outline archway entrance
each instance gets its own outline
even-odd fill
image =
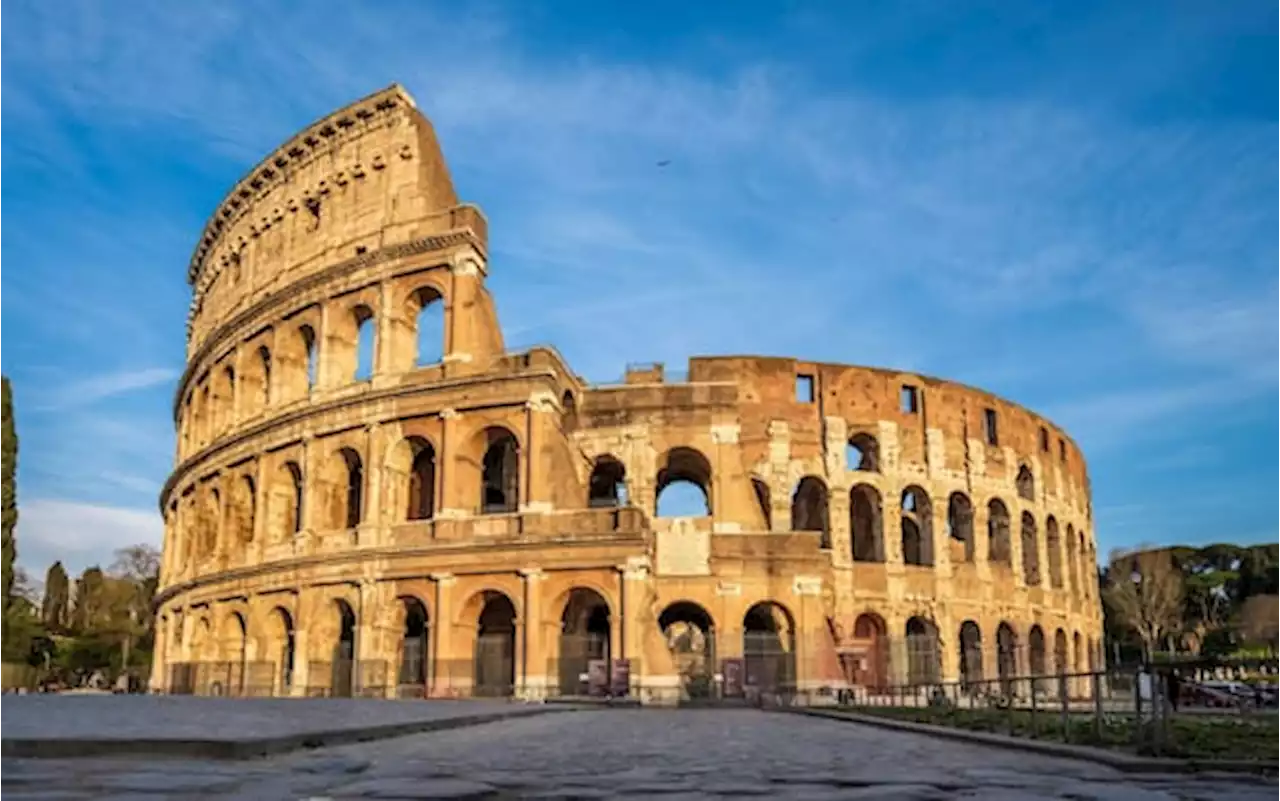
[[[937,628],[931,620],[919,616],[908,619],[905,630],[907,651],[908,683],[914,685],[934,684],[940,681],[941,667],[941,654],[939,648],[939,638]]]
[[[959,645],[960,649],[960,669],[962,685],[968,688],[969,684],[983,681],[983,667],[981,631],[977,623],[971,620],[963,623],[960,629]]]
[[[273,616],[275,629],[278,660],[278,671],[275,682],[275,695],[289,695],[292,691],[295,657],[295,632],[292,616],[283,608],[277,607]]]
[[[350,605],[345,600],[337,600],[339,619],[338,637],[333,654],[331,684],[331,696],[336,697],[352,697],[354,688],[354,678],[356,617]]]
[[[515,676],[516,609],[511,599],[501,592],[485,591],[483,598],[483,606],[478,618],[474,652],[474,695],[481,697],[509,697],[514,693]]]
[[[745,614],[743,624],[743,649],[745,665],[745,686],[767,693],[794,692],[796,679],[794,622],[789,611],[776,602],[762,602],[754,605]]]
[[[887,685],[890,665],[888,641],[886,624],[881,617],[873,613],[864,613],[855,620],[853,638],[856,651],[854,655],[853,674],[854,683],[863,687],[880,689]]]
[[[705,609],[693,602],[681,601],[668,606],[659,617],[659,627],[662,632],[684,691],[691,698],[707,697],[712,694],[715,659],[715,627],[713,619]]]
[[[404,625],[401,648],[401,657],[397,685],[397,696],[404,698],[419,698],[425,696],[428,674],[428,659],[429,625],[427,611],[422,602],[415,598],[407,598],[403,600],[404,606]]]
[[[1010,625],[1002,622],[997,629],[997,665],[1002,694],[1011,694],[1014,690],[1014,684],[1018,670],[1018,662],[1017,653],[1018,647],[1017,636]]]
[[[608,687],[609,677],[611,627],[610,611],[606,600],[594,589],[576,588],[571,590],[562,612],[558,667],[559,690],[562,695],[602,695]]]

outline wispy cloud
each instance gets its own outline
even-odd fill
[[[176,379],[178,372],[170,368],[142,368],[102,374],[74,380],[53,389],[51,397],[44,402],[36,401],[35,411],[62,411],[77,407],[90,406],[100,401],[141,390],[172,383]]]
[[[163,524],[158,511],[82,503],[54,499],[36,498],[23,500],[17,530],[20,561],[39,571],[56,560],[61,559],[70,574],[96,564],[105,567],[110,563],[115,549],[143,543],[159,547],[163,536]]]

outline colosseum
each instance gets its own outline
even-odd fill
[[[488,288],[487,220],[478,208],[459,201],[431,124],[401,87],[391,86],[319,120],[279,147],[234,186],[208,221],[190,262],[186,365],[175,396],[177,459],[159,498],[165,525],[152,684],[160,692],[397,697],[627,695],[649,703],[787,689],[809,699],[860,686],[870,691],[975,679],[1091,670],[1100,661],[1101,622],[1089,482],[1083,455],[1065,432],[1028,410],[975,388],[912,373],[765,356],[694,357],[678,380],[659,364],[627,366],[622,383],[588,383],[550,346],[508,351]]]

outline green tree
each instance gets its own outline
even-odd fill
[[[61,562],[57,561],[47,570],[42,608],[42,619],[49,632],[60,632],[65,630],[69,624],[70,610],[70,587],[69,578]]]
[[[85,635],[96,631],[103,622],[107,612],[107,602],[106,579],[100,567],[94,566],[84,570],[76,585],[71,625],[76,634]]]
[[[14,564],[16,557],[16,543],[14,535],[17,521],[16,486],[16,467],[18,443],[14,419],[11,387],[8,377],[0,377],[0,424],[2,428],[2,445],[0,451],[0,522],[2,526],[2,571],[3,612],[7,624],[14,579]]]

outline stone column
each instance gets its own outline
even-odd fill
[[[549,439],[550,428],[560,412],[559,402],[551,392],[539,391],[532,394],[525,406],[527,441],[521,467],[523,475],[520,511],[535,514],[547,513],[552,509],[552,488],[550,470],[538,469],[551,462],[542,451]]]
[[[379,284],[379,307],[376,318],[375,349],[372,375],[373,387],[385,385],[385,379],[395,372],[395,351],[397,344],[394,329],[401,310],[393,310],[393,292],[394,286],[391,281],[384,281]]]
[[[460,492],[456,472],[453,468],[459,446],[458,422],[462,414],[453,409],[447,407],[438,413],[442,421],[441,447],[438,455],[436,472],[438,485],[436,517],[443,519],[457,518],[470,514],[472,506],[464,503],[459,496]]]
[[[456,659],[455,650],[453,599],[452,594],[456,579],[451,573],[437,573],[430,576],[435,588],[434,606],[430,631],[431,671],[429,695],[436,697],[447,697],[456,678],[451,669]]]
[[[357,542],[360,546],[375,546],[383,544],[382,531],[383,516],[382,511],[383,478],[384,474],[384,443],[380,424],[374,423],[366,427],[365,467],[364,472],[364,508],[362,512],[362,521],[358,529]]]
[[[540,568],[530,567],[519,571],[523,584],[524,599],[521,612],[520,636],[517,641],[517,655],[520,660],[521,684],[517,691],[519,695],[527,699],[540,699],[546,697],[549,682],[548,665],[552,655],[548,646],[551,640],[543,616],[543,582],[546,576]]]
[[[798,691],[813,690],[822,685],[818,648],[821,630],[825,625],[825,615],[822,605],[822,578],[818,576],[796,576],[792,586],[797,629],[796,682]]]

